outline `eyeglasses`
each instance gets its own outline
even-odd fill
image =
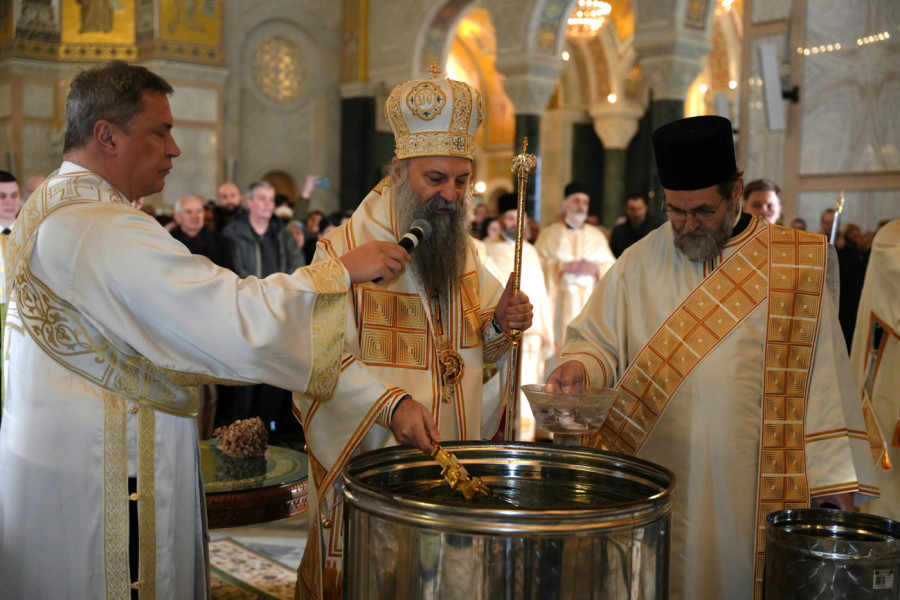
[[[668,205],[664,198],[662,205],[662,210],[667,214],[669,219],[676,223],[682,223],[686,222],[688,216],[692,217],[699,222],[707,222],[716,214],[726,198],[722,196],[720,201],[715,208],[703,207],[686,211],[682,209]]]

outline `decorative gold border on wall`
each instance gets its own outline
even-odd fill
[[[166,41],[158,41],[153,43],[138,45],[138,58],[142,59],[157,58],[169,58],[182,61],[206,64],[221,65],[224,60],[224,53],[221,47],[215,48],[207,46]]]
[[[0,59],[18,57],[27,58],[50,59],[62,61],[104,61],[114,59],[128,60],[158,58],[167,58],[185,62],[218,65],[223,64],[224,54],[221,48],[164,42],[155,42],[141,45],[121,44],[58,44],[42,42],[12,40],[0,44]]]

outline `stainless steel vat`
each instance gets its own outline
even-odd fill
[[[764,579],[764,599],[769,600],[800,600],[824,598],[837,600],[900,599],[900,523],[879,516],[829,509],[793,509],[774,512],[767,517],[766,530],[766,553]]]
[[[494,497],[466,502],[458,491],[451,490],[440,475],[440,467],[420,450],[395,446],[351,458],[344,470],[345,484],[344,581],[345,599],[439,599],[444,600],[537,599],[663,599],[668,597],[669,534],[674,475],[664,468],[636,458],[584,448],[521,443],[483,443],[461,442],[444,444],[445,451],[454,452],[472,476],[480,476],[493,491]]]

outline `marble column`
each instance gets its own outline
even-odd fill
[[[652,127],[654,131],[661,126],[684,117],[684,105],[689,87],[700,73],[703,66],[703,55],[698,52],[690,54],[665,53],[641,58],[641,67],[651,89],[651,105]],[[649,186],[649,197],[650,210],[659,212],[663,194],[654,158],[651,164],[651,178]]]
[[[540,132],[541,115],[556,88],[557,78],[562,70],[562,61],[556,58],[549,60],[545,57],[525,57],[515,55],[508,58],[498,56],[496,67],[505,76],[504,89],[515,107],[516,113],[516,134],[513,151],[514,155],[522,153],[522,141],[526,136],[528,140],[527,153],[536,155],[539,169],[541,159]],[[526,195],[526,211],[530,217],[534,218],[540,204],[538,181],[539,173],[529,176]],[[517,184],[513,176],[513,189],[517,189]]]
[[[541,145],[540,130],[541,116],[536,114],[525,114],[517,113],[515,117],[515,141],[514,155],[522,154],[523,139],[528,141],[526,152],[535,155],[538,159],[538,169],[540,169]],[[537,181],[537,173],[528,176],[526,191],[526,213],[534,219],[536,215]],[[513,175],[513,189],[517,190],[518,183],[515,175]]]
[[[341,115],[340,177],[340,210],[355,209],[368,192],[370,187],[370,174],[373,168],[376,127],[375,118],[375,97],[366,93],[365,84],[342,84]]]
[[[605,151],[605,169],[602,205],[602,224],[611,229],[614,225],[616,220],[622,213],[625,201],[625,169],[628,145],[637,131],[642,111],[640,107],[623,103],[611,104],[606,103],[591,108],[590,112],[596,133],[603,143]]]

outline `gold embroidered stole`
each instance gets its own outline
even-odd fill
[[[766,268],[769,239],[768,228],[762,227],[706,278],[668,318],[639,352],[617,383],[618,397],[600,430],[590,436],[587,445],[633,455],[640,449],[676,391],[694,368],[766,298],[768,274]]]
[[[39,226],[48,215],[65,207],[88,202],[104,201],[127,204],[113,187],[92,173],[80,172],[61,176],[53,176],[33,194],[23,208],[10,236],[6,254],[7,288],[15,302],[25,330],[48,355],[65,368],[89,381],[100,388],[129,400],[172,414],[188,417],[196,416],[199,404],[199,384],[209,381],[211,377],[163,369],[142,356],[126,354],[118,349],[75,307],[55,294],[31,272],[29,260]]]
[[[754,599],[762,598],[762,579],[765,556],[765,535],[766,517],[777,510],[809,507],[809,490],[806,467],[804,426],[810,375],[819,325],[823,292],[825,288],[827,245],[823,236],[785,227],[770,226],[770,267],[768,313],[765,353],[762,422],[755,536]]]

